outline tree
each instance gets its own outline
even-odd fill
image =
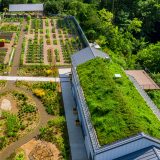
[[[142,64],[153,72],[160,72],[160,42],[156,43],[158,44],[152,44],[147,47],[144,49],[140,51],[139,50],[138,57],[138,62]]]

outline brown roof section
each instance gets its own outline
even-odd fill
[[[148,91],[148,89],[152,90],[156,89],[160,89],[160,88],[152,79],[144,70],[127,70],[125,71],[126,73],[127,74],[134,77],[134,78],[139,84],[143,89],[147,89]]]

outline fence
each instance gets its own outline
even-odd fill
[[[80,38],[81,38],[83,43],[85,47],[89,47],[89,45],[90,47],[89,42],[86,36],[83,31],[78,22],[74,16],[68,16],[65,18],[67,18],[71,19],[74,23],[79,34]]]

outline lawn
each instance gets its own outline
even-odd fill
[[[96,58],[85,63],[77,67],[77,71],[79,76],[80,82],[84,92],[85,98],[91,114],[91,119],[96,131],[100,145],[108,144],[137,134],[138,133],[143,132],[157,138],[160,138],[160,122],[149,107],[128,78],[121,67],[108,60],[100,59],[101,58]],[[121,74],[122,78],[115,78],[114,74]]]

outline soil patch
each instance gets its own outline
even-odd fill
[[[59,160],[61,159],[60,152],[57,147],[53,144],[49,142],[33,139],[32,140],[20,147],[25,151],[25,152],[27,159],[28,160]]]

